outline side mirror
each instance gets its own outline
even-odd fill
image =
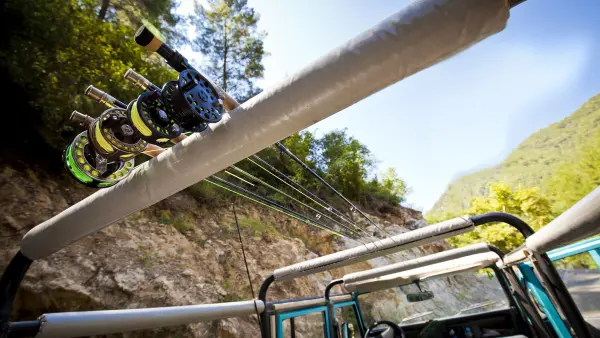
[[[412,303],[413,302],[418,302],[428,300],[434,298],[434,293],[431,291],[423,291],[423,292],[407,294],[406,297],[408,302]]]

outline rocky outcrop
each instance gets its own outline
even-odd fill
[[[36,261],[26,275],[13,310],[14,319],[24,320],[33,319],[45,312],[147,307],[222,302],[250,299],[251,295],[232,214],[229,207],[213,208],[201,204],[183,192],[152,207],[118,222],[43,260]],[[279,267],[357,245],[353,241],[339,240],[325,233],[309,231],[305,225],[253,205],[241,205],[237,209],[255,293],[263,279]],[[0,176],[0,250],[2,270],[18,249],[19,239],[30,228],[83,198],[93,191],[61,178],[50,178],[31,170],[18,170],[6,166]],[[455,311],[472,303],[495,297],[493,292],[484,291],[486,284],[480,277],[469,275],[442,279],[428,283],[428,287],[436,293],[435,301],[408,305],[404,300],[404,288],[366,295],[363,306],[368,320],[382,318],[399,320],[417,312],[436,310],[438,314]],[[347,273],[440,251],[449,247],[444,241],[400,253],[390,258],[384,258],[287,282],[276,283],[268,294],[272,300],[321,295],[328,281]],[[257,337],[259,333],[256,316],[252,316],[145,332],[126,333],[118,336],[131,337]],[[389,233],[404,232],[424,225],[419,213],[404,209],[396,215],[375,220]],[[298,329],[308,334],[319,327],[318,322],[299,322]],[[377,234],[380,230],[372,227],[368,230]]]

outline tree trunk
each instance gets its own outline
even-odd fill
[[[227,92],[227,67],[228,47],[227,30],[226,26],[227,22],[225,21],[223,29],[224,37],[224,43],[223,64],[223,70],[222,74],[223,78],[223,85],[222,87],[225,92]]]
[[[226,44],[224,51],[224,55],[223,72],[222,76],[223,76],[223,89],[226,93],[227,89],[227,59],[228,49]]]
[[[102,2],[100,10],[98,14],[98,18],[100,21],[104,21],[105,18],[107,13],[110,2],[110,0],[102,0]]]

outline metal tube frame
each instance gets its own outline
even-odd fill
[[[511,266],[503,269],[504,274],[503,274],[508,281],[511,287],[513,297],[516,301],[524,320],[528,325],[534,334],[539,337],[551,337],[552,335],[548,331],[543,320],[540,315],[535,305],[534,301],[526,291],[523,285],[520,284],[519,279],[512,268]]]
[[[545,278],[553,281],[552,286],[561,289],[557,298],[558,305],[563,309],[563,312],[568,313],[567,319],[570,323],[573,320],[576,324],[571,324],[579,337],[591,337],[587,325],[560,277],[551,263],[546,254],[538,255],[541,259],[536,259],[540,268],[540,275],[544,275]],[[470,217],[472,222],[477,226],[495,222],[502,222],[515,228],[526,238],[536,233],[528,224],[516,216],[500,212],[492,212]],[[261,338],[271,338],[269,315],[266,311],[261,314]],[[274,276],[270,275],[262,284],[259,294],[259,299],[266,303],[266,298],[268,289],[275,280]],[[504,253],[494,246],[490,245],[490,250],[496,253],[501,257],[504,257]],[[546,273],[552,275],[551,280],[546,275]]]
[[[0,302],[2,329],[3,334],[22,332],[31,332],[39,327],[39,322],[35,321],[28,323],[10,323],[8,319],[18,288],[24,276],[32,261],[18,252],[9,265],[3,275],[0,285],[2,293],[2,298]],[[543,282],[548,286],[553,286],[548,290],[562,309],[576,334],[581,337],[592,337],[586,323],[563,282],[551,263],[546,254],[535,254],[535,267]],[[502,213],[491,213],[471,217],[476,226],[494,222],[503,222],[514,227],[527,237],[535,233],[525,222],[514,216]],[[266,310],[260,316],[261,331],[264,338],[268,338],[270,334],[269,327],[269,315]],[[275,279],[272,275],[262,283],[259,293],[259,299],[266,303],[268,289]],[[490,249],[497,253],[498,249]],[[328,292],[334,284],[329,286]]]
[[[554,267],[551,261],[546,254],[533,253],[532,257],[533,267],[536,274],[544,288],[554,302],[561,308],[563,313],[577,337],[594,337],[590,331],[588,324],[587,324],[562,279]]]
[[[36,334],[40,324],[38,321],[18,323],[10,323],[10,316],[15,298],[20,285],[28,269],[33,261],[25,256],[19,251],[12,259],[4,272],[0,281],[0,291],[1,295],[0,304],[0,337],[4,337],[9,335],[13,332],[21,332],[25,333],[30,332],[35,329]]]
[[[337,322],[335,316],[335,309],[333,303],[330,299],[330,292],[334,286],[343,284],[343,279],[335,279],[329,283],[326,287],[324,291],[324,297],[327,302],[327,310],[328,308],[327,314],[329,317],[328,323],[329,325],[329,332],[333,332],[336,330]]]
[[[556,303],[562,310],[571,326],[578,337],[593,337],[588,326],[565,285],[546,253],[540,254],[535,253],[532,257],[534,264],[534,269],[538,274],[546,288],[556,301]],[[493,212],[471,217],[471,219],[476,225],[481,225],[493,222],[502,222],[512,226],[518,230],[526,238],[535,233],[531,227],[525,222],[517,217],[509,214],[497,212]]]
[[[0,300],[2,335],[8,334],[12,331],[26,331],[33,327],[31,323],[39,323],[35,321],[31,322],[9,323],[8,318],[19,286],[32,261],[18,252],[5,271],[0,282],[0,292],[2,292],[2,299]],[[547,285],[553,287],[551,291],[556,298],[558,304],[562,309],[578,336],[587,337],[591,335],[581,314],[557,272],[552,265],[546,254],[534,254],[534,266],[542,279]],[[504,222],[516,228],[527,238],[534,232],[526,223],[514,216],[502,213],[490,213],[471,218],[476,226],[492,222]],[[163,43],[157,52],[166,59],[173,68],[180,71],[187,68],[194,68],[177,52],[171,49]],[[273,274],[263,282],[260,290],[259,297],[266,305],[266,298],[268,289],[275,279]],[[266,310],[261,316],[261,329],[263,337],[270,337],[269,324],[269,317]],[[516,6],[522,0],[510,0],[511,7]],[[225,93],[225,101],[232,101]]]

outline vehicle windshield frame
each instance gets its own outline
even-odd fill
[[[396,322],[401,326],[408,325],[413,325],[426,322],[432,320],[439,320],[464,316],[468,316],[481,313],[491,312],[503,309],[507,309],[511,307],[513,303],[513,299],[509,298],[509,294],[502,292],[502,298],[497,300],[487,300],[479,302],[474,302],[452,313],[435,314],[435,309],[429,309],[418,312],[412,313],[402,318],[380,318],[387,320],[392,320]],[[397,286],[397,287],[368,292],[353,294],[359,307],[364,304],[365,296],[376,293],[389,292],[398,289],[405,295],[408,293],[403,289],[417,283],[409,283],[411,284]],[[419,289],[430,291],[434,292],[434,298],[420,302],[410,303],[405,300],[399,306],[409,306],[413,304],[432,302],[436,299],[435,295],[440,294],[440,291],[435,292],[431,290],[423,284],[434,279],[418,282]],[[486,266],[485,270],[492,270],[488,275],[494,277],[489,280],[496,280],[500,289],[504,289],[503,283],[497,274],[497,270]],[[446,275],[438,279],[467,274],[463,272],[448,276]],[[422,317],[432,316],[431,315],[435,316],[421,320],[417,320]],[[468,274],[480,274],[479,272],[469,272]],[[361,312],[361,317],[365,319],[365,314]],[[472,306],[484,304],[484,306],[474,307]],[[368,326],[370,324],[365,321],[364,325]],[[492,305],[497,305],[492,308],[488,307]]]

